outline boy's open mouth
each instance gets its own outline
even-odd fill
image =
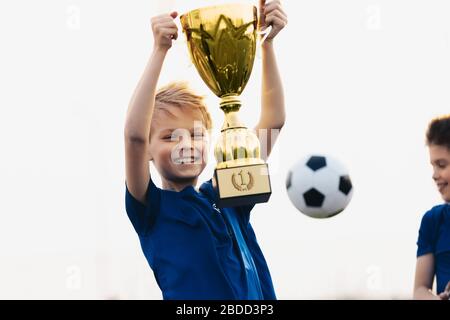
[[[443,193],[446,189],[448,185],[448,183],[446,182],[444,183],[437,183],[437,186],[440,193]]]
[[[175,159],[174,162],[176,164],[187,164],[200,163],[201,157],[196,157],[192,156],[190,157],[183,157]]]

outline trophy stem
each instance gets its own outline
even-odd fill
[[[234,95],[229,96],[221,97],[220,107],[225,114],[224,124],[221,129],[221,132],[231,129],[244,128],[248,128],[238,119],[238,112],[241,106],[241,102],[238,96]]]

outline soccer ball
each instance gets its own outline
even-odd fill
[[[289,198],[296,208],[301,212],[313,218],[328,218],[336,215],[343,211],[351,200],[353,193],[353,188],[351,180],[346,167],[338,160],[328,155],[309,155],[296,163],[287,174],[286,187]]]

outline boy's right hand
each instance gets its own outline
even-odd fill
[[[153,17],[151,20],[152,29],[154,38],[154,47],[157,48],[166,50],[170,49],[172,45],[172,41],[178,39],[178,29],[174,21],[178,14],[175,10],[174,12]]]

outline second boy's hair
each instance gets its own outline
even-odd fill
[[[450,151],[450,113],[436,118],[432,120],[429,124],[426,135],[426,142],[428,146],[432,145],[436,145],[445,147]]]
[[[212,129],[212,124],[211,117],[204,102],[204,96],[197,95],[188,85],[186,82],[172,82],[160,88],[157,92],[155,99],[155,111],[153,112],[158,112],[158,109],[163,109],[165,105],[169,105],[179,107],[196,108],[201,112],[204,126],[208,130]]]

